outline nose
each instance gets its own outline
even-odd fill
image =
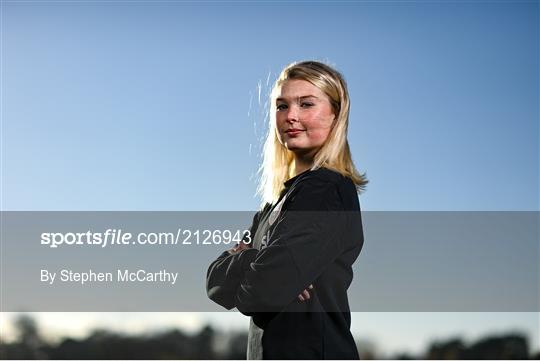
[[[298,110],[296,106],[295,105],[291,105],[290,107],[289,105],[286,115],[286,121],[290,123],[297,121],[298,121]]]

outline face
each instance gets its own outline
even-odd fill
[[[280,141],[286,148],[298,154],[310,154],[315,152],[323,145],[329,134],[335,117],[328,96],[318,88],[308,81],[295,79],[285,81],[278,92],[276,99],[276,125]]]

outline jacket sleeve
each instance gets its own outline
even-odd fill
[[[267,247],[258,252],[244,274],[235,297],[235,304],[238,310],[247,316],[259,312],[281,312],[305,289],[341,254],[344,248],[342,234],[348,226],[348,221],[336,184],[315,179],[311,179],[299,184],[298,189],[278,221]]]
[[[246,268],[254,259],[258,251],[255,249],[246,249],[236,254],[232,255],[225,251],[215,260],[210,265],[207,271],[206,288],[208,297],[213,301],[227,309],[231,309],[235,307],[234,300],[235,295]],[[257,229],[259,221],[260,211],[254,215],[252,224],[249,231],[249,237],[253,237],[254,233]],[[247,240],[248,235],[244,235],[242,242]]]

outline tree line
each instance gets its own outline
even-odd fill
[[[44,340],[33,317],[22,314],[15,321],[17,339],[11,342],[0,341],[0,359],[193,359],[246,359],[247,332],[222,332],[207,324],[198,333],[191,335],[178,329],[141,335],[127,335],[103,329],[95,330],[86,338],[78,339],[66,337],[54,344]],[[384,354],[370,343],[359,341],[357,343],[361,359],[440,359],[447,360],[470,359],[540,359],[540,351],[530,354],[528,339],[524,334],[514,332],[505,334],[489,335],[469,344],[459,337],[431,342],[422,354]]]

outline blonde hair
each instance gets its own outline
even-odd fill
[[[358,192],[363,192],[368,181],[364,174],[359,174],[354,165],[347,138],[350,104],[346,82],[340,73],[328,65],[315,61],[305,61],[301,62],[293,62],[284,68],[275,82],[270,95],[269,129],[263,150],[263,157],[260,169],[261,176],[257,193],[262,195],[261,208],[266,203],[274,203],[278,198],[284,187],[283,183],[293,176],[291,165],[295,154],[280,143],[276,126],[276,98],[279,91],[284,82],[294,79],[308,81],[325,93],[328,97],[336,117],[331,130],[326,140],[314,156],[314,161],[311,171],[323,167],[330,169],[350,178],[356,186]]]

